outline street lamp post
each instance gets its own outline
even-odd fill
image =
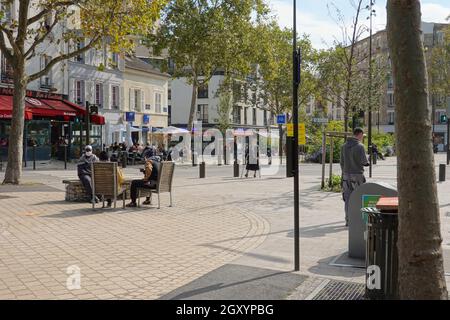
[[[301,57],[300,50],[297,49],[296,9],[296,0],[294,0],[293,3],[293,119],[294,135],[292,151],[293,163],[294,191],[294,249],[295,271],[300,271],[300,260],[299,255],[300,248],[299,216],[299,185],[298,142],[298,138],[299,134],[298,129],[298,87],[300,83],[301,71],[300,73]]]
[[[370,156],[369,177],[372,178],[373,164],[373,159],[374,155],[372,145],[372,26],[373,20],[372,18],[374,13],[373,6],[375,4],[375,0],[369,0],[370,2],[369,6],[367,6],[367,10],[368,8],[370,12],[369,20],[370,18],[370,22],[369,51],[369,86],[368,95],[369,99],[368,110],[368,149]]]

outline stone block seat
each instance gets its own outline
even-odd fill
[[[90,202],[89,198],[86,194],[85,190],[81,181],[77,179],[71,180],[63,180],[62,183],[66,185],[65,194],[65,201],[70,202]],[[126,190],[125,199],[130,199],[130,195],[131,179],[124,181],[123,185]]]

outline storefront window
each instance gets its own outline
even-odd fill
[[[31,146],[35,145],[37,147],[46,146],[50,146],[50,125],[49,121],[29,121],[27,128],[27,146]]]

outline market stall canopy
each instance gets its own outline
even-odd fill
[[[258,133],[260,136],[268,138],[268,137],[275,138],[279,138],[279,133],[277,131],[273,130],[269,131],[271,132],[267,131],[258,131]]]
[[[251,129],[243,130],[245,129],[236,129],[233,131],[233,135],[236,136],[252,136],[255,132]]]
[[[185,129],[175,127],[171,126],[168,127],[164,128],[163,128],[156,131],[155,133],[166,134],[184,134],[189,133],[189,131]]]

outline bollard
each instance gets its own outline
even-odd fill
[[[64,169],[67,170],[67,145],[64,145]]]
[[[33,170],[36,170],[36,146],[33,146],[33,155],[32,153],[33,157]]]
[[[205,178],[206,176],[206,166],[205,162],[201,162],[200,165],[199,170],[200,168],[200,178]]]
[[[198,165],[197,161],[198,161],[197,157],[197,153],[195,152],[193,152],[192,155],[192,166],[195,167]]]
[[[239,165],[236,160],[234,163],[234,177],[239,177]]]
[[[439,169],[439,182],[443,182],[446,181],[446,165],[444,164],[440,164]]]

